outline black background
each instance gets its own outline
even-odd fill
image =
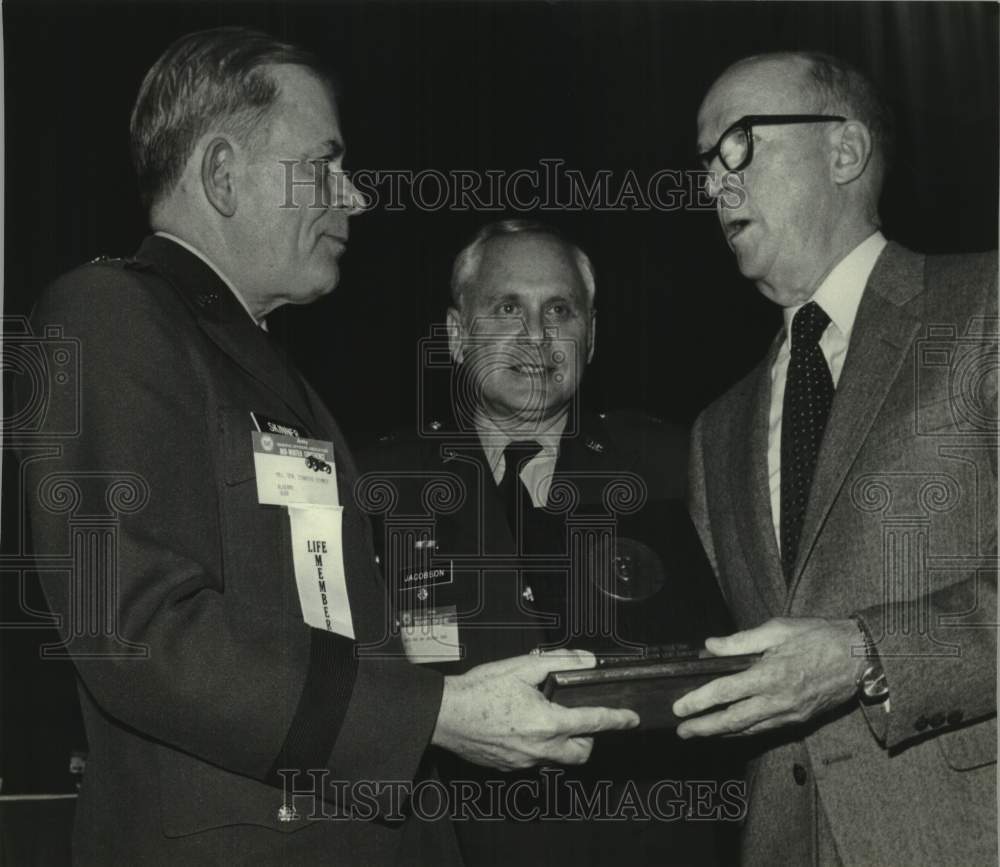
[[[693,168],[696,109],[707,86],[728,63],[749,53],[782,48],[811,48],[839,53],[867,69],[898,112],[900,161],[887,189],[883,212],[886,235],[922,251],[972,251],[996,246],[998,183],[997,5],[934,3],[322,3],[55,3],[6,0],[3,7],[5,63],[5,314],[26,314],[37,291],[58,273],[100,254],[130,255],[147,232],[128,158],[127,119],[143,73],[168,43],[185,31],[240,22],[304,44],[329,59],[343,80],[342,117],[351,168],[532,170],[545,157],[589,173],[608,168],[618,180],[630,168],[642,179],[663,168]],[[598,271],[598,345],[584,388],[591,406],[642,408],[685,423],[759,359],[781,321],[778,313],[737,271],[711,213],[591,210],[539,215],[569,231],[590,254]],[[309,308],[279,310],[273,322],[354,443],[415,420],[421,371],[417,343],[444,314],[452,256],[481,224],[502,214],[407,209],[401,212],[374,211],[355,219],[338,291]],[[75,715],[67,691],[45,676],[10,670],[12,656],[33,654],[38,632],[7,633],[2,748],[6,791],[64,788]],[[7,552],[17,519],[10,494],[17,475],[5,471]],[[11,572],[4,576],[4,609],[16,605]]]
[[[885,234],[921,251],[966,251],[995,247],[997,218],[997,8],[995,4],[745,3],[197,3],[47,3],[5,2],[7,146],[6,313],[24,313],[38,289],[58,273],[100,254],[130,255],[146,232],[128,156],[127,119],[142,75],[169,41],[190,30],[227,23],[245,23],[305,44],[331,61],[343,80],[342,113],[350,167],[372,169],[536,169],[541,158],[561,159],[586,173],[611,169],[613,190],[630,168],[643,180],[659,169],[692,169],[697,107],[708,85],[729,62],[748,53],[781,48],[815,48],[841,54],[863,66],[886,92],[898,116],[901,160],[884,199]],[[762,355],[780,320],[777,311],[740,277],[711,213],[595,210],[539,214],[567,231],[590,253],[598,273],[598,350],[584,387],[589,403],[603,408],[640,407],[672,420],[688,421]],[[352,220],[352,239],[335,294],[308,308],[279,311],[273,321],[354,442],[417,418],[418,342],[444,316],[451,260],[475,229],[503,214],[408,208],[400,212],[376,211]],[[720,343],[705,341],[709,323]]]

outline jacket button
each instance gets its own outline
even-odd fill
[[[961,710],[953,710],[947,714],[947,723],[953,726],[958,725],[963,719],[964,715]]]
[[[800,763],[793,764],[792,773],[794,781],[797,785],[802,786],[806,784],[808,777],[806,768]]]
[[[928,719],[922,715],[916,721],[914,725],[917,731],[923,731],[928,727],[929,723]]]
[[[944,712],[940,712],[935,714],[931,717],[929,721],[931,726],[936,728],[944,725],[946,718]]]

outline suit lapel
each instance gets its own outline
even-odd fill
[[[857,315],[846,360],[834,398],[828,423],[822,442],[802,532],[797,562],[788,599],[789,604],[825,521],[849,470],[860,450],[908,353],[920,324],[901,307],[923,288],[924,258],[890,243],[883,252],[867,284]]]
[[[174,289],[191,310],[203,332],[230,358],[249,375],[266,387],[282,400],[298,421],[311,433],[315,420],[312,416],[301,379],[291,364],[271,342],[265,332],[254,324],[249,315],[227,286],[207,264],[186,249],[166,238],[153,236],[145,240],[135,258],[140,267],[146,266],[165,279]]]
[[[767,356],[758,369],[752,393],[744,406],[744,416],[737,429],[749,432],[743,447],[735,450],[733,478],[737,489],[734,495],[736,503],[736,517],[752,575],[761,577],[758,581],[758,588],[764,595],[771,610],[776,612],[782,609],[787,588],[781,566],[780,554],[775,537],[770,494],[767,457],[771,392],[771,368],[784,336],[779,332]]]

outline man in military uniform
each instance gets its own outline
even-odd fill
[[[686,432],[637,412],[590,413],[575,400],[585,367],[593,356],[596,318],[594,272],[588,257],[549,226],[525,220],[504,220],[484,227],[455,260],[447,321],[452,370],[452,419],[428,424],[422,432],[386,436],[362,460],[359,502],[378,518],[376,540],[394,611],[411,660],[444,672],[462,672],[483,662],[532,651],[584,646],[604,653],[635,654],[646,644],[695,646],[727,625],[724,606],[683,503],[686,480]],[[721,829],[712,822],[644,822],[520,821],[480,801],[478,818],[455,825],[468,864],[602,864],[629,858],[635,863],[714,863]],[[590,793],[600,780],[627,781],[718,779],[724,773],[701,753],[679,756],[672,733],[631,734],[598,744],[588,774],[573,776]],[[488,781],[496,775],[445,756],[441,765],[452,780]],[[505,777],[508,788],[538,776]],[[569,806],[559,818],[581,818]],[[486,814],[506,821],[487,823]]]
[[[336,423],[322,401],[267,334],[264,318],[282,303],[307,304],[335,289],[349,221],[364,205],[342,170],[344,140],[330,82],[314,57],[299,48],[239,27],[189,34],[170,46],[144,79],[133,114],[131,136],[139,182],[154,231],[132,260],[96,263],[72,270],[40,295],[31,320],[38,336],[64,335],[80,346],[80,395],[50,388],[40,437],[75,432],[25,460],[26,495],[36,555],[75,557],[69,575],[47,568],[42,582],[76,669],[91,755],[75,818],[75,864],[319,864],[331,858],[348,865],[451,864],[457,854],[450,825],[435,813],[423,822],[397,790],[422,779],[424,752],[431,742],[480,763],[509,769],[546,761],[585,762],[596,730],[637,724],[631,711],[556,707],[533,688],[550,668],[593,664],[584,654],[550,662],[526,657],[451,678],[406,662],[397,638],[384,644],[386,605],[367,521],[354,499],[356,468]]]

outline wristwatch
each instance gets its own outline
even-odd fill
[[[866,624],[858,615],[851,615],[861,634],[865,649],[866,664],[859,677],[857,683],[862,699],[872,703],[878,703],[887,700],[889,695],[889,686],[871,634]]]

